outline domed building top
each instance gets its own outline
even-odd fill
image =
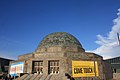
[[[82,46],[78,40],[72,35],[68,33],[64,32],[56,32],[49,34],[45,37],[43,39],[38,46],[38,48],[48,47],[55,46],[75,46],[81,48],[82,48]]]

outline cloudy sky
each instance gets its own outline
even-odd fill
[[[94,50],[92,50],[92,51],[101,55],[106,59],[114,57],[116,57],[120,56],[120,45],[119,40],[120,40],[118,36],[117,38],[117,32],[119,35],[120,31],[120,8],[118,9],[117,18],[116,17],[113,21],[113,26],[112,26],[110,31],[106,33],[106,36],[104,36],[100,34],[97,35],[97,41],[96,39],[95,43],[101,45],[99,47]]]
[[[104,57],[104,59],[114,57],[120,56],[120,47],[118,44],[117,36],[117,32],[120,33],[120,0],[0,0],[0,57],[3,57],[13,59],[17,59],[18,56],[21,55],[32,52],[34,52],[38,45],[42,39],[44,37],[48,34],[52,33],[53,32],[67,32],[71,34],[77,38],[80,42],[85,50],[88,51],[93,52],[100,55]]]

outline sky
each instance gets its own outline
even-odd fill
[[[19,55],[21,55],[29,53],[34,52],[38,45],[42,39],[42,38],[51,33],[56,32],[67,32],[71,34],[77,38],[80,42],[85,50],[91,52],[93,52],[99,55],[103,56],[104,59],[106,59],[120,56],[120,47],[118,44],[117,36],[117,32],[120,33],[120,0],[0,0],[0,57],[2,57],[12,59],[17,59]]]

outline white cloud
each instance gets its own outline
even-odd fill
[[[117,18],[113,20],[114,25],[112,26],[112,30],[109,32],[108,33],[106,37],[103,36],[99,34],[100,35],[97,35],[98,40],[96,41],[95,42],[101,46],[96,49],[91,52],[93,52],[98,54],[102,56],[103,56],[104,59],[109,58],[120,56],[120,46],[118,44],[117,36],[117,32],[120,33],[120,9],[118,9],[118,14],[117,12],[118,17]]]

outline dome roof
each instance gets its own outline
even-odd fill
[[[75,46],[79,48],[82,48],[82,46],[78,40],[72,35],[68,33],[64,32],[56,32],[49,34],[43,38],[43,39],[38,46],[38,48],[48,47],[55,46]]]

